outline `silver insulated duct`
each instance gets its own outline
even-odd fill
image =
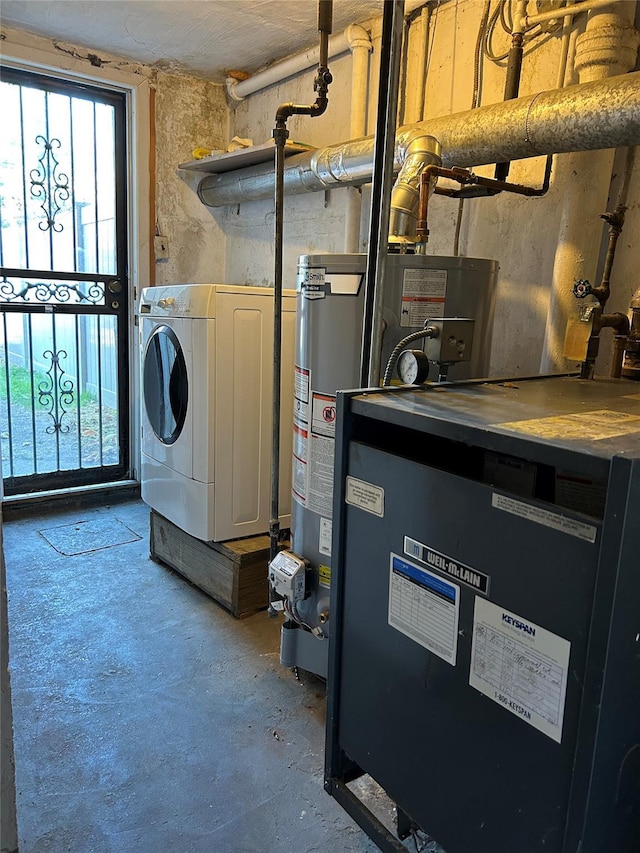
[[[601,80],[540,93],[452,115],[439,117],[398,129],[395,151],[395,170],[401,170],[414,140],[433,136],[440,143],[443,166],[474,166],[520,159],[547,154],[600,149],[640,144],[640,71]],[[371,180],[375,138],[367,137],[286,158],[284,188],[287,195],[323,190],[342,185],[362,184]],[[205,206],[216,207],[272,197],[274,183],[273,164],[264,164],[231,172],[206,176],[199,184],[198,195]]]

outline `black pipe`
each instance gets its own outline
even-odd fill
[[[612,328],[614,332],[614,358],[612,362],[610,375],[614,378],[620,378],[625,346],[622,342],[626,343],[630,330],[629,318],[624,313],[601,314],[601,309],[598,309],[598,315],[595,319],[590,337],[588,341],[587,355],[580,367],[580,378],[592,380],[594,376],[596,361],[599,349],[600,333],[603,328]]]
[[[276,127],[273,132],[275,147],[275,192],[274,299],[272,403],[273,410],[271,466],[271,508],[269,528],[270,544],[270,561],[278,554],[280,529],[279,520],[280,427],[281,396],[282,322],[283,256],[283,233],[284,223],[283,218],[284,196],[284,148],[289,134],[286,127]],[[275,615],[275,610],[270,606],[269,611],[270,615]],[[269,586],[270,598],[271,605],[271,586]]]
[[[332,31],[332,8],[333,4],[332,0],[319,0],[318,7],[318,29],[320,33],[320,46],[319,67],[327,67],[328,63],[328,37]]]
[[[597,287],[592,288],[591,292],[598,300],[603,310],[610,295],[610,279],[617,243],[623,227],[627,208],[623,204],[619,204],[614,212],[607,212],[601,215],[602,219],[609,224],[608,247],[601,279],[600,283]]]
[[[384,5],[382,29],[379,90],[374,153],[369,248],[366,268],[360,378],[360,387],[367,387],[370,383],[371,367],[377,354],[372,351],[376,302],[376,289],[382,286],[380,279],[384,271],[384,263],[388,247],[390,192],[386,190],[390,185],[393,174],[393,156],[395,144],[397,107],[404,0],[388,0]]]
[[[287,119],[292,115],[307,115],[315,117],[323,114],[328,106],[328,87],[333,78],[327,66],[328,58],[328,41],[332,25],[332,0],[318,0],[318,29],[320,33],[320,52],[319,63],[313,89],[317,94],[315,103],[310,105],[281,104],[277,109],[275,127],[272,133],[275,145],[275,213],[274,268],[273,381],[272,391],[273,403],[271,478],[271,507],[269,527],[270,547],[270,561],[274,560],[279,550],[280,529],[279,514],[281,394],[282,330],[283,250],[284,220],[284,156],[286,141],[289,135],[286,125]],[[269,616],[276,616],[276,610],[272,607],[273,591],[269,583]]]
[[[320,116],[326,111],[328,104],[328,87],[332,80],[332,76],[328,68],[328,44],[332,29],[332,10],[333,0],[319,0],[318,9],[318,30],[320,34],[319,55],[319,62],[314,83],[314,90],[317,94],[315,103],[310,105],[298,105],[291,103],[280,104],[276,114],[276,127],[284,127],[288,118],[293,115],[308,115],[312,117]]]
[[[512,37],[512,44],[508,56],[505,85],[503,100],[506,101],[518,98],[523,56],[524,37],[523,33],[514,33]],[[496,164],[494,177],[498,180],[505,181],[509,173],[510,167],[510,161]]]

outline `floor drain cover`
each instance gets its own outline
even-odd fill
[[[57,552],[68,556],[77,555],[140,540],[140,536],[116,519],[103,518],[90,521],[82,521],[59,527],[40,531],[40,533]]]

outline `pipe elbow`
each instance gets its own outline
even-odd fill
[[[296,106],[291,102],[279,104],[276,113],[276,124],[277,126],[285,124],[289,118],[297,112]]]
[[[243,101],[245,98],[237,93],[238,80],[232,77],[226,77],[226,87],[227,93],[229,97],[233,102],[238,103]]]
[[[328,98],[324,97],[322,98],[318,98],[315,103],[311,105],[309,115],[313,118],[321,116],[326,110],[328,106]]]
[[[366,48],[369,53],[373,50],[373,45],[368,31],[361,26],[356,24],[350,24],[345,31],[345,35],[348,47],[352,51],[357,48]]]
[[[428,165],[441,165],[440,144],[434,137],[414,130],[400,142],[397,153],[402,163],[391,193],[390,234],[397,236],[405,236],[415,231],[416,218],[419,199],[419,191],[420,175]],[[435,186],[435,178],[431,180],[430,193]],[[413,231],[408,231],[413,225]]]
[[[613,329],[617,335],[628,336],[630,329],[630,321],[626,314],[619,312],[603,315],[601,319],[601,326]]]

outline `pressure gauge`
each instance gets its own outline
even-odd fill
[[[405,350],[400,354],[397,365],[397,371],[400,378],[404,384],[421,384],[427,379],[430,365],[428,360],[424,352],[420,350]]]

